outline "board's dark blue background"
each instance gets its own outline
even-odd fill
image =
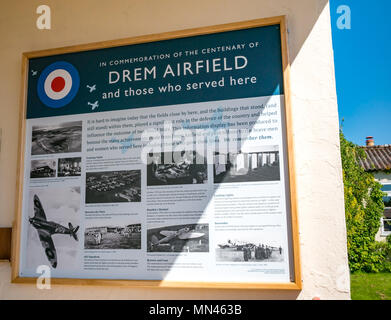
[[[261,27],[193,37],[169,40],[68,54],[40,58],[30,59],[29,68],[27,110],[27,118],[35,118],[108,111],[188,103],[283,94],[283,79],[281,49],[280,29],[278,25]],[[74,65],[80,74],[80,88],[72,102],[65,106],[57,109],[47,107],[39,99],[37,93],[37,83],[40,74],[45,67],[56,61],[65,61]],[[161,78],[167,64],[174,66],[178,63],[226,57],[231,60],[238,55],[243,55],[247,57],[249,63],[245,69],[213,73],[203,73],[178,77],[171,77]],[[164,53],[170,53],[172,58],[174,52],[216,47],[221,46],[241,44],[246,43],[246,49],[222,52],[213,54],[200,54],[191,56],[115,66],[99,67],[99,63],[103,61],[117,60],[135,57],[158,55]],[[151,67],[156,65],[158,71],[156,79],[109,84],[108,79],[108,71],[117,71],[121,73],[123,69],[132,70],[137,67]],[[119,87],[122,91],[130,87],[133,89],[151,87],[155,89],[154,95],[145,96],[125,97],[121,92],[121,98],[102,100],[102,93],[116,91]],[[186,91],[185,87],[187,83],[218,80],[225,76],[225,87]],[[229,85],[229,76],[238,77],[257,76],[257,83],[233,87]],[[180,84],[183,88],[181,92],[165,93],[159,93],[156,87],[168,84]],[[255,49],[248,49],[248,42],[262,42],[261,48]],[[99,107],[93,111],[87,103],[99,100]],[[86,85],[96,84],[97,90],[90,94]],[[38,75],[33,76],[31,70],[38,71]]]

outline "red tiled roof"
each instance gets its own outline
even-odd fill
[[[366,159],[360,159],[359,161],[361,166],[367,171],[378,171],[391,170],[391,145],[381,145],[377,146],[370,146],[362,147],[366,154]]]

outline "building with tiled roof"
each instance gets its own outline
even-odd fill
[[[391,145],[375,145],[363,147],[366,155],[366,159],[360,159],[360,165],[367,171],[384,171],[391,170]]]
[[[366,146],[362,147],[366,155],[364,159],[359,160],[360,165],[368,172],[370,172],[374,175],[375,179],[383,185],[382,190],[386,195],[383,199],[386,208],[381,221],[381,227],[377,236],[377,240],[382,241],[388,236],[391,235],[391,145],[375,145],[373,137],[367,137]]]

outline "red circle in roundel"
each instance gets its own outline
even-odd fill
[[[54,92],[59,92],[64,89],[65,85],[65,81],[64,78],[59,76],[59,77],[54,78],[51,84],[51,87]]]

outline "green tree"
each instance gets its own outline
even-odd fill
[[[353,271],[376,272],[383,271],[388,268],[387,256],[388,254],[388,246],[381,246],[375,240],[375,236],[379,229],[380,225],[380,220],[384,211],[383,194],[381,190],[381,184],[376,181],[373,175],[365,171],[359,164],[359,158],[365,158],[365,154],[364,150],[346,139],[341,131],[340,136],[341,153],[343,173],[345,205],[345,210],[347,230],[348,251],[350,270]]]

